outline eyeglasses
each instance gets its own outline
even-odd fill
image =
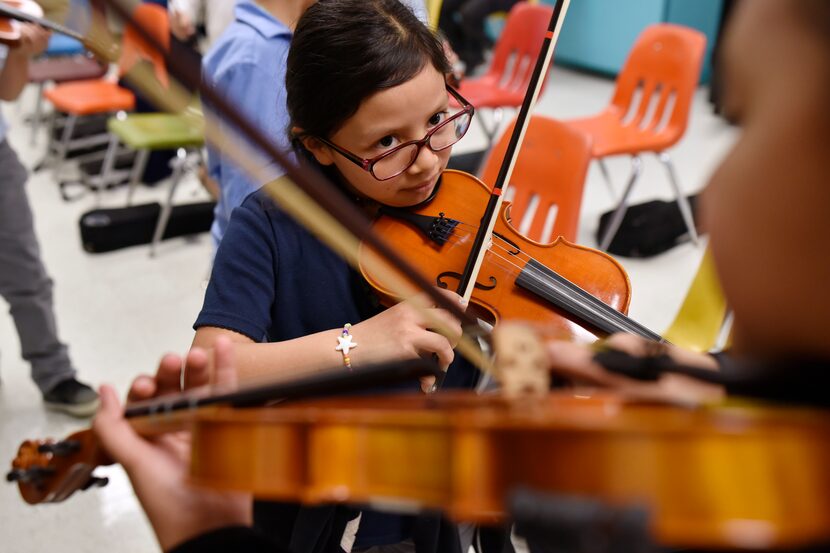
[[[376,157],[368,159],[363,158],[323,138],[315,137],[316,139],[330,147],[347,159],[367,171],[376,179],[382,181],[391,179],[405,172],[415,161],[419,155],[422,147],[426,145],[434,152],[438,152],[452,146],[462,139],[468,130],[476,109],[456,91],[447,84],[447,91],[461,104],[462,109],[431,129],[421,140],[405,142]]]

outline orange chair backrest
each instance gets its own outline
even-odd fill
[[[501,89],[519,92],[523,95],[528,86],[536,60],[539,54],[553,11],[553,7],[545,4],[530,4],[526,2],[519,2],[510,10],[503,30],[495,46],[492,63],[486,74],[497,77]]]
[[[699,79],[706,45],[705,34],[687,27],[663,23],[649,26],[640,34],[617,79],[615,92],[611,104],[611,109],[617,111],[625,125],[637,126],[645,133],[660,135],[667,148],[681,138],[686,128],[695,89]]]
[[[589,137],[556,120],[536,114],[531,118],[508,188],[508,198],[512,197],[511,216],[514,226],[532,240],[546,244],[560,235],[573,243],[576,239],[584,185],[591,157],[591,143]],[[495,182],[515,124],[515,119],[505,131],[488,156],[482,172],[482,181],[491,187]],[[527,216],[530,221],[529,228],[524,229],[522,223]],[[550,217],[555,217],[551,228]]]
[[[168,77],[163,55],[151,47],[139,34],[129,21],[125,27],[119,64],[119,76],[123,76],[138,62],[142,60],[149,61],[153,66],[156,77],[166,87],[168,83]],[[133,13],[133,19],[149,31],[154,39],[168,49],[170,37],[168,13],[166,9],[157,4],[145,3],[137,6]]]

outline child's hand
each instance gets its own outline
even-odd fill
[[[20,23],[20,42],[12,51],[19,55],[23,55],[27,57],[33,57],[41,53],[47,48],[51,32],[35,24]]]
[[[139,436],[123,416],[123,411],[114,389],[104,385],[101,389],[101,405],[93,423],[93,429],[100,443],[111,458],[122,465],[130,478],[138,498],[146,512],[163,550],[168,550],[181,542],[210,530],[226,526],[251,524],[251,511],[252,499],[250,494],[208,490],[191,487],[187,481],[191,443],[189,432],[182,432],[164,435],[150,441]],[[156,377],[138,377],[129,392],[131,400],[148,399],[176,391],[181,371],[181,359],[168,355],[161,362]],[[232,360],[232,350],[228,341],[220,339],[215,344],[216,385],[232,387],[237,383]]]
[[[353,363],[365,364],[393,360],[413,359],[419,357],[428,358],[435,354],[441,367],[445,371],[454,358],[453,349],[462,335],[461,323],[445,310],[436,308],[426,295],[420,295],[398,304],[375,316],[354,326],[352,330],[355,340],[360,346],[351,355]],[[452,292],[441,290],[451,301],[460,301],[459,296]],[[415,305],[421,305],[423,309],[417,309]]]

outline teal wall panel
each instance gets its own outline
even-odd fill
[[[660,22],[671,22],[686,25],[700,30],[708,36],[707,52],[702,79],[707,81],[710,68],[710,55],[720,16],[722,0],[571,0],[569,8],[556,53],[556,62],[610,75],[617,74],[637,36],[649,24]],[[541,0],[554,5],[556,0]]]

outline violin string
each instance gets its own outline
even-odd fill
[[[534,262],[540,265],[545,265],[519,248],[515,247],[506,240],[493,233],[492,240],[492,247],[489,253],[501,263],[497,264],[512,277],[526,271],[530,274],[532,278],[548,288],[553,290],[557,295],[574,304],[579,311],[591,313],[613,323],[621,330],[637,334],[643,334],[643,330],[648,331],[638,323],[612,307],[578,285],[556,273],[563,282],[559,283],[536,271],[528,269],[527,264]],[[457,231],[461,227],[476,228],[468,223],[460,222],[448,241],[458,244],[462,242],[464,238],[458,238]],[[522,259],[527,265],[523,267],[510,259]],[[462,230],[467,236],[472,235],[472,231]],[[501,254],[492,248],[497,248],[503,251],[506,255]],[[505,269],[506,264],[510,269]]]

